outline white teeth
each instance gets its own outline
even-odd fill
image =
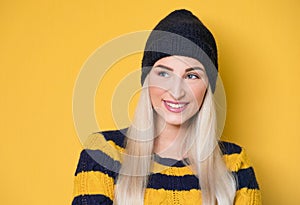
[[[167,101],[167,105],[173,108],[178,108],[176,109],[181,108],[186,104],[178,104],[168,103]]]

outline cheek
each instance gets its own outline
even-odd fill
[[[149,93],[152,105],[156,105],[161,102],[162,96],[165,92],[166,91],[162,89],[157,87],[150,86],[149,89]]]
[[[200,107],[202,104],[206,90],[206,87],[205,86],[201,86],[200,90],[199,87],[192,88],[193,95],[196,101],[197,101],[197,105]]]

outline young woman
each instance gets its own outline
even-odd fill
[[[213,36],[200,20],[187,10],[176,10],[160,21],[151,33],[147,41],[142,62],[142,75],[141,80],[143,87],[132,124],[128,129],[98,132],[91,135],[82,152],[75,175],[75,180],[73,205],[86,204],[91,205],[106,204],[129,205],[156,204],[166,204],[243,205],[249,204],[256,205],[261,204],[260,190],[256,181],[254,172],[245,153],[244,149],[232,143],[220,141],[216,133],[216,116],[213,97],[215,89],[218,68],[217,57],[217,47]]]

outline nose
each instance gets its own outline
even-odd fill
[[[186,93],[185,89],[186,85],[185,84],[184,79],[183,79],[179,77],[175,77],[172,82],[169,89],[169,93],[172,95],[175,100],[179,100],[183,98],[184,97]]]

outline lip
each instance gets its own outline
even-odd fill
[[[168,111],[175,113],[179,113],[185,110],[187,106],[190,103],[184,102],[177,102],[165,100],[163,100],[165,106]]]

